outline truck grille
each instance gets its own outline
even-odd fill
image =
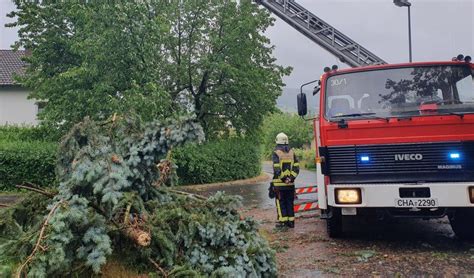
[[[445,142],[441,143],[426,143],[387,145],[376,145],[342,146],[322,148],[320,153],[326,157],[326,162],[323,168],[327,175],[331,176],[331,183],[402,182],[470,181],[474,181],[474,166],[472,162],[474,155],[474,142]]]

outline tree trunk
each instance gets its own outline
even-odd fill
[[[127,237],[131,239],[137,244],[140,246],[145,247],[149,246],[151,242],[151,237],[150,233],[144,231],[137,228],[129,227],[127,227],[124,232],[124,233]]]

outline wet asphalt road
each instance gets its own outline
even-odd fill
[[[226,194],[233,195],[237,195],[242,197],[242,203],[244,207],[253,208],[260,208],[265,209],[274,207],[274,200],[268,198],[268,188],[271,180],[254,184],[240,185],[229,185],[213,186],[208,188],[188,189],[184,189],[186,191],[206,196],[209,196],[219,191],[225,192]],[[296,187],[302,187],[315,185],[316,177],[316,173],[313,171],[304,170],[302,169],[296,181]],[[271,176],[273,175],[272,165],[269,163],[263,163],[262,168],[263,172]],[[316,194],[307,194],[300,198],[299,201],[314,199],[316,198]]]
[[[349,238],[360,239],[373,239],[382,238],[395,241],[402,240],[423,240],[448,246],[453,243],[454,234],[451,229],[449,222],[446,218],[428,220],[416,219],[395,219],[383,221],[377,221],[374,219],[346,219],[344,223],[344,229],[348,231],[346,234]],[[195,190],[185,190],[187,191],[207,196],[214,194],[220,190],[228,194],[241,196],[244,208],[249,208],[270,209],[275,207],[274,200],[268,198],[268,191],[269,181],[246,185],[225,185]],[[296,181],[296,187],[301,187],[315,185],[316,175],[314,171],[302,170]],[[262,168],[265,173],[272,174],[272,165],[269,163],[263,163]],[[299,201],[310,200],[316,198],[316,194],[307,194],[299,198]]]
[[[10,205],[17,201],[19,197],[20,196],[14,195],[1,195],[0,198],[0,204],[9,205]]]

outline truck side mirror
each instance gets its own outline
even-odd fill
[[[307,103],[306,94],[304,93],[299,93],[297,96],[297,101],[298,115],[301,116],[305,116],[307,113]]]

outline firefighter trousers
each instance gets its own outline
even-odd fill
[[[278,217],[278,221],[284,223],[290,221],[294,221],[294,202],[295,192],[294,187],[290,189],[276,189],[276,199],[275,197],[276,203],[277,213]]]

